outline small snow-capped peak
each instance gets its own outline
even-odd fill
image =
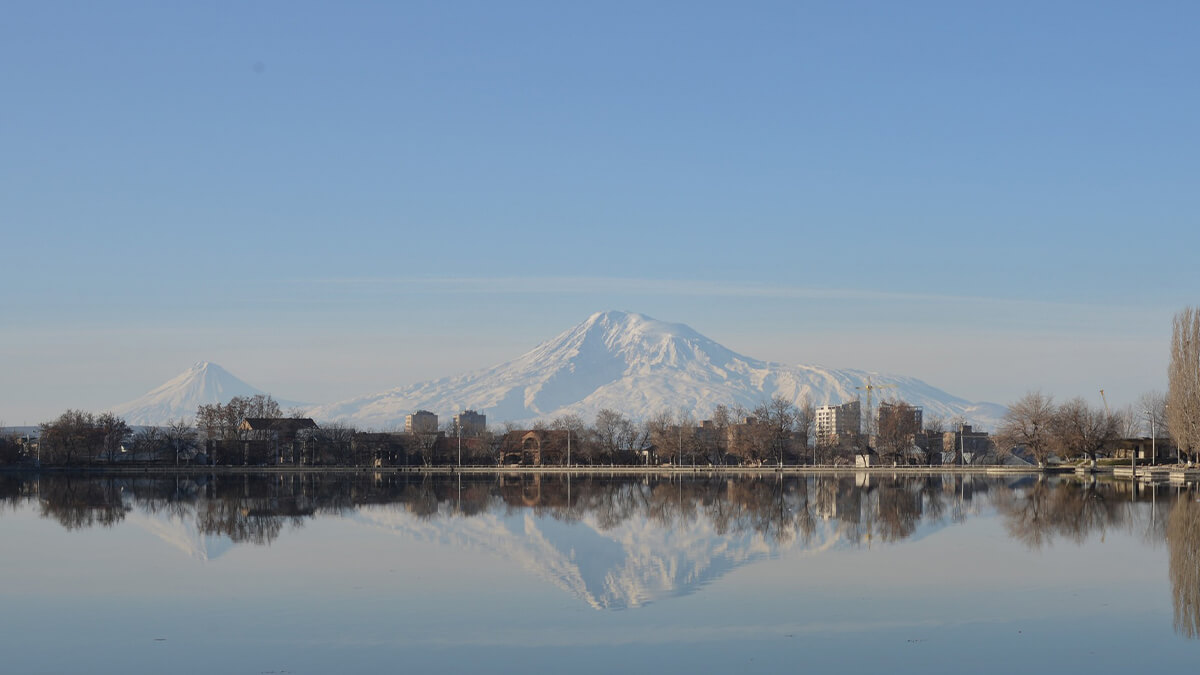
[[[188,369],[137,399],[114,407],[113,412],[123,416],[130,424],[149,425],[162,425],[174,419],[192,417],[200,405],[222,404],[237,396],[247,397],[266,393],[235,376],[217,364],[209,361],[197,361]],[[299,405],[293,402],[276,399],[281,407],[289,407]]]

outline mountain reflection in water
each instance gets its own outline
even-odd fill
[[[1200,637],[1200,508],[1193,491],[1167,486],[1142,486],[1134,496],[1128,483],[1026,475],[1000,478],[957,474],[885,475],[878,474],[617,476],[542,474],[289,473],[153,475],[0,475],[0,511],[34,502],[41,515],[71,530],[129,523],[143,528],[195,558],[212,561],[237,544],[268,544],[315,517],[341,517],[404,537],[511,560],[598,609],[632,608],[666,597],[686,595],[741,566],[791,550],[812,553],[839,547],[867,547],[919,538],[982,514],[997,514],[1009,536],[1031,550],[1062,542],[1080,545],[1117,527],[1140,533],[1147,545],[1167,544],[1177,632],[1188,637]]]

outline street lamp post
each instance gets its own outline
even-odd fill
[[[1144,411],[1150,421],[1151,429],[1152,453],[1152,461],[1157,460],[1156,445],[1156,428],[1154,416],[1148,409]]]
[[[960,440],[959,467],[963,466],[965,463],[965,435],[964,430],[965,426],[964,424],[960,424],[959,434]]]
[[[1136,446],[1131,449],[1131,467],[1132,477],[1134,485],[1134,491],[1136,494],[1136,483],[1137,479],[1136,472],[1137,448]],[[1152,435],[1153,437],[1153,430]]]

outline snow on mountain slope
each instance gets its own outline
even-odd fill
[[[134,524],[194,559],[207,562],[218,558],[233,548],[234,544],[231,538],[225,535],[206,534],[201,532],[194,517],[188,518],[178,513],[155,513],[134,509],[126,517],[126,522]]]
[[[783,545],[753,531],[725,531],[703,516],[685,527],[664,527],[644,518],[632,518],[615,527],[603,527],[594,513],[570,524],[528,511],[511,515],[495,512],[460,519],[444,513],[427,519],[388,505],[362,507],[351,514],[350,519],[416,541],[433,542],[476,556],[489,556],[513,563],[537,577],[568,592],[598,610],[636,608],[664,598],[688,595],[738,569],[786,551],[812,555],[848,545],[838,523],[823,520],[807,544],[799,534],[788,537]]]
[[[195,364],[186,371],[139,398],[113,407],[112,412],[123,417],[131,425],[164,425],[172,420],[193,418],[199,406],[203,404],[227,403],[231,399],[238,396],[246,397],[266,393],[248,384],[214,363],[203,361]],[[297,405],[293,402],[275,399],[283,409]]]
[[[925,408],[925,414],[949,418],[959,415],[984,428],[992,428],[1005,409],[994,404],[976,404],[943,391],[915,378],[807,365],[788,365],[761,361],[735,353],[685,325],[663,322],[638,314],[612,311],[599,313],[512,361],[463,375],[416,384],[316,408],[311,415],[319,421],[340,420],[362,428],[393,428],[402,425],[405,414],[425,408],[447,418],[465,408],[484,411],[492,422],[526,422],[575,413],[590,421],[600,409],[610,408],[640,419],[664,410],[688,410],[698,419],[707,417],[718,404],[753,407],[777,394],[798,403],[804,396],[817,405],[855,400],[869,376],[875,384],[896,385],[886,390],[887,398],[897,398]]]

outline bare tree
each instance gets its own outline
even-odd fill
[[[101,439],[103,455],[108,462],[114,462],[120,454],[124,442],[132,435],[132,431],[123,419],[109,412],[105,412],[96,417],[95,423]]]
[[[1190,456],[1200,447],[1200,369],[1200,308],[1188,307],[1174,316],[1170,360],[1168,370],[1168,391],[1165,405],[1168,430],[1178,449]]]
[[[317,447],[314,463],[333,464],[339,464],[350,460],[352,442],[355,434],[355,429],[343,423],[337,422],[323,423],[314,438]]]
[[[644,423],[644,432],[647,436],[650,444],[655,448],[659,460],[672,463],[679,463],[681,453],[681,443],[676,440],[681,438],[679,428],[671,411],[662,411],[647,419]]]
[[[650,448],[649,436],[644,425],[639,425],[629,418],[624,418],[621,422],[619,430],[619,447],[623,462],[641,463],[642,459],[649,460],[647,452]]]
[[[163,432],[157,427],[147,426],[134,433],[131,439],[131,446],[137,458],[152,458],[159,459],[163,449],[166,445]]]
[[[494,432],[489,440],[488,450],[492,455],[493,460],[498,464],[503,464],[506,450],[517,449],[510,445],[513,441],[513,437],[520,429],[516,424],[510,421],[505,421],[498,430]]]
[[[1119,436],[1120,424],[1118,418],[1104,410],[1090,405],[1083,398],[1076,398],[1059,406],[1052,419],[1052,442],[1062,455],[1068,457],[1085,457],[1094,462],[1099,452]]]
[[[755,414],[746,415],[744,410],[740,410],[738,421],[730,426],[728,430],[728,452],[744,464],[758,465],[767,459],[776,460],[778,456],[772,452],[772,437],[771,430],[766,422]],[[764,415],[766,409],[760,406]]]
[[[680,463],[695,464],[699,453],[701,452],[696,423],[690,411],[681,407],[675,416],[678,433],[677,444],[679,448]]]
[[[720,403],[715,407],[711,417],[709,428],[706,434],[707,453],[710,461],[715,464],[725,464],[726,457],[729,453],[729,430],[733,423],[733,414],[730,408]]]
[[[1168,433],[1166,395],[1160,391],[1151,391],[1140,396],[1135,408],[1143,425],[1141,430],[1147,435],[1162,435]]]
[[[174,464],[179,465],[181,456],[192,457],[191,451],[195,449],[198,441],[195,429],[189,422],[183,419],[170,421],[162,434],[167,448],[173,453]]]
[[[1118,430],[1117,435],[1121,438],[1133,438],[1140,435],[1144,425],[1144,416],[1134,404],[1128,404],[1118,408],[1111,413],[1115,420]]]
[[[819,436],[815,441],[813,449],[814,464],[825,464],[834,463],[839,450],[837,442],[837,437],[834,435]]]
[[[1051,443],[1055,408],[1052,397],[1039,391],[1030,391],[1010,405],[996,433],[996,445],[1008,450],[1018,445],[1028,451],[1040,465],[1044,465],[1053,451]]]
[[[918,410],[904,401],[899,401],[889,404],[881,404],[877,432],[877,446],[881,455],[889,457],[895,462],[903,461],[907,450],[914,445],[917,434],[921,431]]]
[[[580,416],[573,414],[567,414],[554,418],[548,425],[548,429],[561,430],[570,430],[576,434],[582,435],[586,427],[586,423]]]
[[[571,414],[566,414],[553,419],[549,425],[549,429],[568,432],[562,459],[564,463],[577,464],[591,462],[593,455],[590,440],[590,433],[585,421],[579,415]]]
[[[815,407],[807,394],[804,394],[796,405],[795,426],[795,436],[800,445],[799,451],[803,453],[812,445],[812,437],[815,421]]]
[[[439,438],[439,433],[435,432],[415,432],[411,434],[414,441],[414,449],[421,461],[423,465],[428,466],[434,464],[436,459],[435,454]]]
[[[763,426],[766,437],[768,457],[782,465],[786,456],[790,453],[792,440],[797,428],[797,420],[801,413],[793,402],[781,396],[776,395],[769,401],[756,408],[755,415],[759,423]]]
[[[948,450],[943,446],[947,424],[945,418],[938,415],[931,415],[924,418],[922,433],[924,437],[922,447],[927,453],[927,464],[934,465],[934,458],[937,457],[940,465],[941,454]],[[956,463],[961,462],[961,450],[955,447],[956,457]]]
[[[620,413],[606,408],[598,411],[593,428],[597,443],[597,447],[601,457],[611,462],[619,453],[623,444],[624,425],[629,421]]]
[[[195,419],[197,428],[202,432],[207,440],[225,440],[233,438],[236,431],[236,423],[229,424],[225,415],[225,407],[221,404],[203,404],[198,407]]]
[[[239,401],[244,407],[242,411],[242,418],[279,418],[284,416],[279,405],[270,395],[259,394],[249,397],[235,397],[231,402]]]
[[[19,464],[25,459],[22,446],[17,439],[17,432],[12,432],[4,433],[4,424],[0,421],[0,466],[7,466]]]
[[[1193,638],[1200,636],[1200,505],[1191,499],[1177,499],[1169,515],[1166,536],[1169,552],[1169,576],[1173,592],[1175,629],[1186,637]]]
[[[71,464],[83,461],[91,461],[96,453],[102,446],[102,435],[97,433],[96,418],[92,413],[72,409],[66,411],[54,420],[40,425],[39,443],[42,461],[53,464]]]
[[[200,405],[197,410],[195,425],[202,431],[207,439],[222,440],[235,440],[243,437],[243,433],[239,429],[239,425],[245,418],[281,418],[283,414],[277,402],[269,395],[258,394],[250,397],[234,397],[225,404]]]
[[[496,432],[489,428],[485,428],[477,434],[477,440],[472,449],[470,455],[470,463],[477,465],[495,465],[498,460],[498,455],[499,443],[502,439],[502,435],[498,435]]]

